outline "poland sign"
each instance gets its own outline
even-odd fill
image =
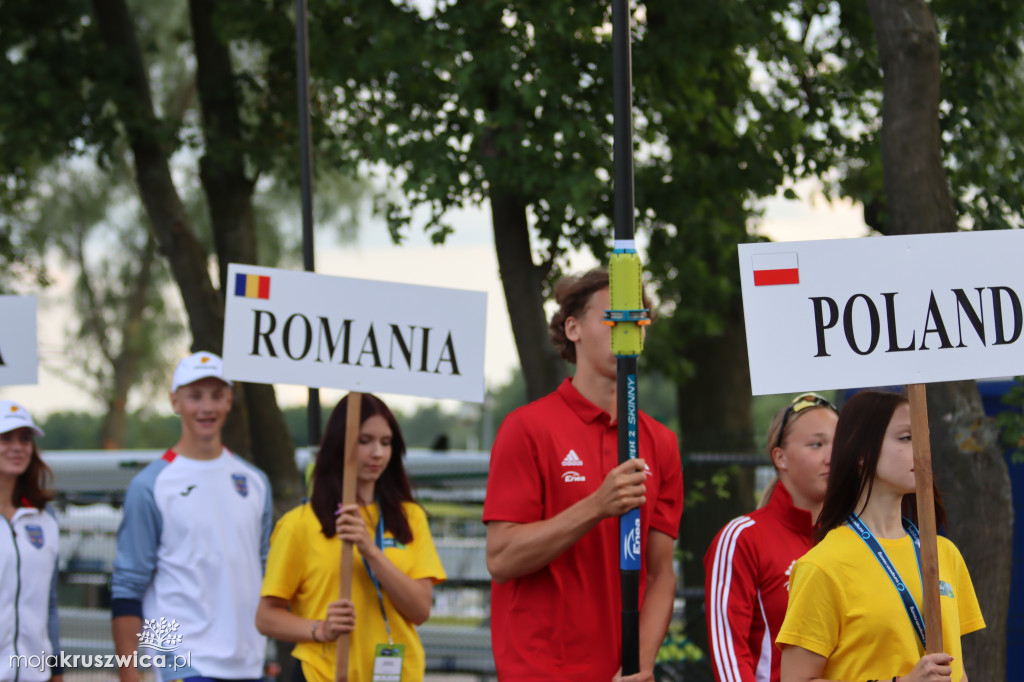
[[[991,231],[739,245],[739,263],[753,394],[763,394],[985,378],[1024,374],[1024,314],[1021,309],[1024,298],[1024,230]]]

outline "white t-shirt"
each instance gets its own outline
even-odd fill
[[[254,625],[272,524],[272,504],[270,484],[261,470],[226,450],[214,460],[190,459],[169,450],[162,458],[150,464],[132,480],[126,495],[112,580],[113,615],[137,615],[140,601],[143,620],[139,654],[164,655],[167,667],[160,671],[164,681],[197,675],[230,679],[262,678],[266,641]]]

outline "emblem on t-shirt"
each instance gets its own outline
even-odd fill
[[[586,481],[586,477],[583,475],[575,471],[567,471],[562,474],[562,478],[566,483],[575,482],[579,482]]]
[[[945,596],[950,598],[954,598],[954,594],[951,585],[947,582],[939,579],[939,592],[940,596]]]
[[[26,525],[26,530],[31,544],[38,549],[43,547],[45,541],[42,527],[37,525]]]
[[[786,587],[787,593],[790,589],[790,579],[793,568],[795,564],[795,560],[793,560],[785,572],[786,580]]]
[[[561,462],[561,466],[568,467],[582,466],[583,462],[577,454],[572,448]]]
[[[648,463],[646,462],[645,461],[644,468],[644,472],[646,476],[653,476],[653,473],[650,468]]]
[[[245,497],[248,495],[248,489],[246,475],[235,473],[237,474],[232,474],[232,479],[234,483],[236,491],[240,496]]]
[[[197,486],[194,484],[187,486],[185,490],[179,493],[182,496],[187,496],[192,492],[193,488],[194,490]]]

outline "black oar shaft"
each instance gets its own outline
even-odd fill
[[[623,255],[636,259],[634,239],[633,148],[631,56],[631,21],[629,0],[612,0],[613,51],[613,147],[614,207],[613,211],[615,252],[610,268],[612,307],[620,318],[630,314],[622,312],[624,300],[640,298],[640,277],[624,277],[620,268]],[[622,675],[639,673],[639,596],[641,532],[639,510],[634,510],[620,517],[620,543],[619,552],[622,607]],[[634,329],[633,344],[623,343],[623,330],[613,330],[613,349],[617,356],[617,385],[618,462],[622,463],[638,456],[637,426],[637,356],[642,345],[638,329]],[[639,276],[639,261],[634,259],[636,272]],[[617,321],[618,325],[631,325],[631,322]],[[641,308],[637,299],[631,307]],[[629,280],[628,286],[623,286],[623,280]]]
[[[296,62],[300,164],[300,182],[302,225],[302,246],[304,269],[310,272],[315,271],[314,254],[314,227],[312,194],[313,174],[309,80],[308,22],[306,0],[295,0],[296,30]],[[310,451],[314,451],[319,443],[321,434],[321,422],[319,389],[309,387],[307,411],[307,427]]]
[[[629,0],[612,0],[613,38],[613,149],[614,183],[614,239],[619,240],[632,240],[634,236],[634,177],[632,100],[630,6]]]

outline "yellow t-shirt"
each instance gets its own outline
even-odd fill
[[[336,537],[326,539],[310,505],[306,504],[291,510],[281,518],[273,532],[261,596],[271,596],[288,600],[291,611],[301,617],[317,620],[325,618],[327,605],[338,598],[340,571],[341,540]],[[367,682],[371,680],[376,644],[387,643],[387,635],[375,588],[367,573],[358,548],[354,548],[352,599],[356,613],[356,626],[351,635],[348,675],[350,682]],[[415,503],[402,503],[414,539],[405,546],[397,545],[388,529],[384,534],[384,552],[388,559],[412,579],[430,578],[436,584],[443,581],[446,576],[435,548],[423,509]],[[424,651],[414,626],[400,615],[385,590],[383,598],[393,641],[405,645],[402,682],[416,682],[423,679],[425,667]],[[312,682],[331,682],[335,678],[336,642],[320,643],[308,641],[296,644],[292,655],[301,661],[306,679]],[[375,505],[361,509],[372,536],[377,526],[379,508]]]
[[[821,678],[831,680],[891,679],[894,675],[906,675],[925,653],[893,583],[861,538],[847,526],[831,530],[824,540],[797,561],[792,571],[789,603],[784,622],[776,639],[777,646],[796,645],[827,658]],[[955,545],[945,538],[938,537],[938,549],[943,649],[954,658],[951,680],[959,682],[964,674],[961,650],[961,636],[985,626],[972,583],[962,557]],[[911,538],[907,536],[899,539],[878,539],[920,608],[922,604],[922,582]]]

